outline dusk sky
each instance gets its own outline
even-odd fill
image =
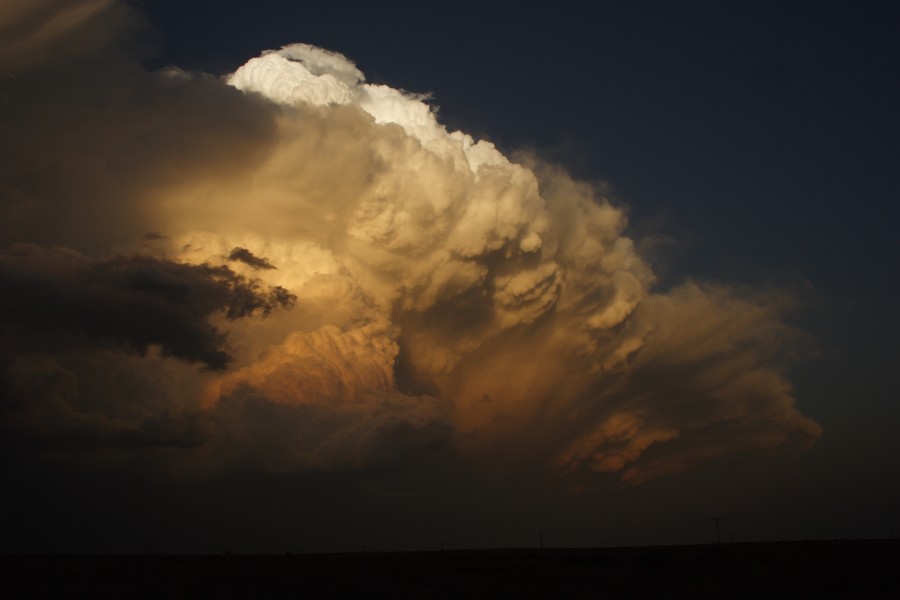
[[[546,544],[576,547],[714,542],[716,516],[726,541],[884,537],[900,534],[899,286],[900,260],[900,6],[893,2],[556,2],[368,2],[0,0],[0,463],[4,472],[2,552],[297,552],[535,546],[541,530]]]

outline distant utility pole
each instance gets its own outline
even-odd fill
[[[720,526],[719,523],[721,517],[713,517],[713,521],[714,520],[716,524],[717,538],[717,544],[721,544]]]
[[[539,548],[542,549],[543,549],[543,539],[544,531],[539,531]]]

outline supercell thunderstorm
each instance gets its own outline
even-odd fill
[[[54,41],[26,39],[1,57],[12,76],[4,80],[0,182],[0,272],[3,329],[0,340],[3,392],[0,425],[9,436],[39,451],[75,447],[86,452],[170,452],[167,459],[213,472],[238,466],[277,471],[366,469],[438,444],[473,462],[493,458],[565,474],[574,481],[608,474],[632,485],[731,454],[808,447],[821,433],[817,424],[797,411],[780,359],[793,334],[781,320],[784,298],[692,283],[656,290],[652,271],[625,234],[626,216],[594,186],[574,180],[561,169],[524,154],[514,163],[488,142],[444,129],[425,97],[366,82],[362,72],[341,54],[298,43],[250,60],[225,79],[171,69],[149,73],[126,56],[114,55],[115,39],[68,60],[52,52]],[[115,4],[97,12],[127,30],[128,16]],[[39,43],[47,56],[21,51]]]

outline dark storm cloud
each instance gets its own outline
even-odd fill
[[[63,459],[97,455],[97,451],[111,452],[109,459],[121,458],[125,452],[159,449],[188,449],[203,445],[209,434],[209,420],[206,413],[184,396],[192,390],[195,369],[180,361],[157,356],[142,357],[104,348],[67,348],[56,345],[48,348],[20,348],[14,357],[5,356],[0,368],[0,444],[5,450],[56,456]]]
[[[360,402],[292,405],[267,397],[264,390],[244,385],[221,398],[209,415],[211,425],[210,436],[201,452],[204,470],[220,471],[224,469],[246,468],[272,472],[325,471],[356,471],[395,465],[411,455],[446,446],[451,436],[443,404],[435,398],[410,396],[385,390],[371,392]]]
[[[235,247],[228,256],[228,260],[242,262],[250,266],[255,269],[263,269],[265,270],[277,268],[269,262],[269,260],[263,257],[257,257],[248,249],[240,247]]]
[[[157,35],[130,3],[92,0],[42,0],[0,5],[0,215],[0,249],[18,241],[48,246],[63,245],[90,255],[110,253],[110,245],[135,241],[148,232],[170,232],[166,222],[160,222],[152,200],[169,190],[208,179],[222,181],[263,158],[275,133],[274,112],[264,103],[235,91],[213,76],[193,76],[174,67],[150,72],[139,65],[137,41]]]
[[[31,0],[27,2],[4,2],[0,7],[0,39],[4,40],[0,48],[0,69],[16,70],[36,64],[78,58],[96,53],[113,44],[121,44],[126,41],[127,35],[135,32],[139,20],[135,12],[129,9],[127,5],[113,0],[70,0],[64,3],[57,0]]]
[[[226,266],[184,264],[140,255],[93,259],[70,249],[18,244],[0,252],[0,429],[5,447],[49,452],[98,451],[120,452],[169,448],[185,450],[203,445],[210,435],[210,416],[197,402],[205,375],[195,367],[199,363],[209,371],[223,370],[233,360],[227,336],[220,323],[270,315],[273,310],[292,307],[297,298],[284,288],[268,285],[236,273]]]
[[[234,272],[225,266],[182,264],[145,256],[117,257],[105,260],[91,260],[71,250],[42,248],[32,245],[18,245],[0,253],[0,316],[4,323],[6,343],[14,342],[17,349],[31,345],[37,340],[60,338],[74,344],[84,343],[115,346],[145,354],[151,345],[158,345],[163,355],[203,364],[212,369],[223,369],[230,361],[225,334],[209,320],[218,313],[234,320],[256,314],[267,315],[277,307],[291,307],[297,298],[282,287],[268,287]]]

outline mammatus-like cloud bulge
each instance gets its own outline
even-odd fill
[[[206,468],[251,467],[281,470],[361,468],[439,445],[471,458],[556,471],[576,481],[611,474],[632,485],[730,454],[807,447],[820,433],[819,425],[798,412],[778,359],[791,334],[778,315],[787,303],[775,296],[740,294],[721,286],[692,284],[653,292],[654,275],[624,233],[625,215],[592,187],[531,156],[512,162],[491,144],[444,128],[421,96],[366,82],[361,71],[343,55],[298,43],[252,59],[223,81],[176,71],[149,73],[126,61],[122,77],[104,79],[101,67],[86,66],[95,90],[83,99],[78,82],[24,60],[15,63],[21,74],[3,83],[17,115],[0,147],[4,157],[27,151],[2,172],[3,242],[31,242],[5,251],[2,275],[16,279],[3,301],[11,314],[22,315],[19,333],[3,341],[6,428],[39,443],[77,439],[82,446],[144,445],[178,447],[185,461]],[[91,226],[53,228],[71,214],[84,214]],[[68,259],[62,272],[42,265]],[[14,39],[40,39],[25,32]]]

